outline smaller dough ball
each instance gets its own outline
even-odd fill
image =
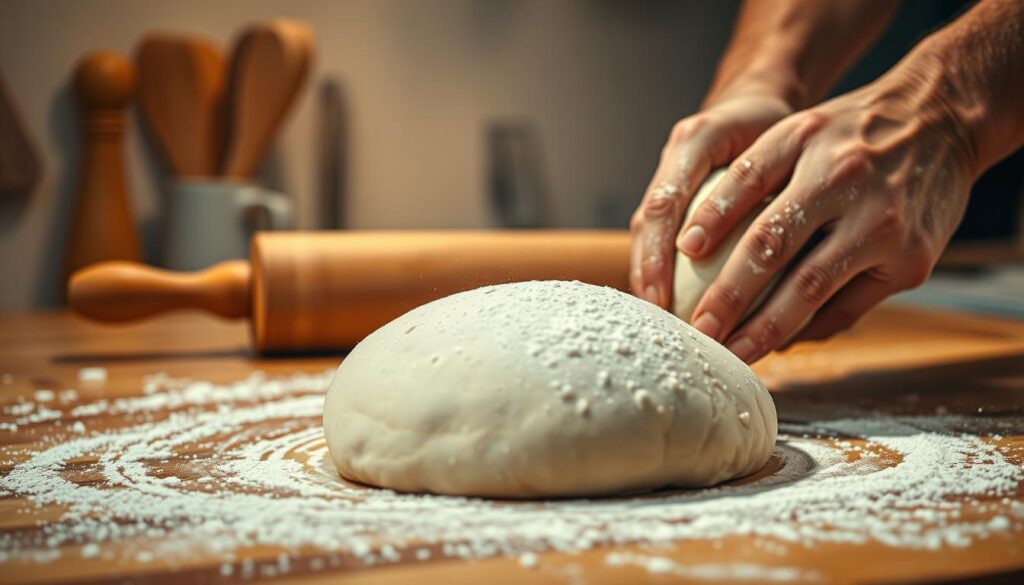
[[[416,308],[374,332],[357,345],[340,366],[328,392],[324,410],[324,432],[332,460],[343,478],[400,491],[513,498],[609,494],[671,486],[703,487],[752,473],[765,465],[775,443],[777,424],[773,400],[755,374],[729,351],[664,310],[621,291],[575,282],[549,281],[497,285],[455,294]]]
[[[742,219],[710,256],[695,260],[677,251],[675,263],[672,312],[689,324],[698,303],[713,281],[721,271],[729,257],[746,231],[766,206],[760,203]],[[701,186],[689,205],[682,226],[691,217],[700,204],[707,200],[716,186],[725,176],[727,169],[723,168],[712,172]],[[777,285],[782,273],[781,270],[772,280],[748,310],[746,316],[752,314],[768,297]]]

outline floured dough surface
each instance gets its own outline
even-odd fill
[[[339,368],[327,394],[323,425],[330,454],[342,477],[399,491],[498,497],[527,497],[596,495],[669,486],[702,487],[752,473],[765,463],[775,442],[777,423],[773,400],[755,374],[727,350],[662,309],[614,289],[564,281],[539,281],[491,286],[460,293],[418,307],[377,330],[355,347]]]

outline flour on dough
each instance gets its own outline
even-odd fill
[[[341,364],[331,384],[324,407],[324,431],[332,460],[344,478],[401,491],[514,498],[595,495],[670,486],[707,486],[752,473],[764,465],[775,443],[777,423],[773,400],[755,374],[727,350],[662,309],[617,290],[575,282],[539,281],[491,286],[456,294],[413,309],[365,338]]]

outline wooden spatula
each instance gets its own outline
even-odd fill
[[[308,26],[296,20],[279,19],[257,24],[245,29],[236,43],[231,58],[229,109],[229,140],[222,174],[233,177],[249,177],[256,172],[288,110],[296,98],[309,71],[313,49],[313,35]]]
[[[183,176],[210,176],[217,173],[224,140],[223,106],[226,87],[226,66],[223,54],[212,42],[197,37],[168,34],[152,34],[143,38],[137,49],[136,59],[139,76],[139,98],[143,113],[174,173]]]

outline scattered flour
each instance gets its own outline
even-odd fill
[[[535,568],[538,564],[539,560],[536,554],[531,552],[521,554],[518,560],[519,564],[525,568]]]
[[[707,581],[722,581],[733,582],[742,581],[765,582],[808,582],[823,581],[823,576],[816,572],[793,567],[765,566],[747,563],[712,564],[708,563],[694,564],[680,564],[669,558],[624,552],[616,552],[607,554],[604,562],[610,566],[620,567],[632,565],[644,568],[648,573],[663,574]]]
[[[44,406],[36,402],[26,401],[23,401],[5,406],[0,412],[9,415],[13,415],[16,417],[11,421],[5,421],[10,424],[19,425],[27,425],[51,421],[59,421],[62,416],[61,412]],[[53,398],[53,392],[49,390],[40,390],[35,393],[39,402],[50,402]]]
[[[679,188],[669,182],[661,182],[652,192],[652,197],[656,199],[669,199],[673,198],[680,193]]]
[[[55,394],[52,390],[46,389],[39,389],[34,392],[34,398],[36,402],[47,402],[51,401],[55,398]]]
[[[680,539],[713,539],[746,534],[774,550],[825,543],[881,542],[894,547],[931,550],[965,546],[994,534],[1024,530],[1024,505],[1010,498],[1024,482],[1024,470],[981,433],[968,432],[971,420],[952,416],[872,416],[782,426],[773,460],[776,472],[752,482],[701,490],[678,490],[618,498],[513,503],[463,498],[400,494],[341,482],[328,458],[321,427],[323,394],[334,372],[270,379],[259,373],[227,385],[154,376],[146,380],[143,396],[73,404],[65,411],[51,410],[31,402],[10,403],[1,410],[0,433],[22,433],[21,425],[52,421],[53,426],[33,448],[4,456],[8,471],[0,479],[0,493],[33,502],[15,513],[32,514],[33,506],[58,505],[66,509],[60,522],[0,533],[0,572],[7,561],[50,562],[74,544],[81,556],[175,563],[201,550],[221,557],[220,574],[245,579],[287,574],[312,551],[316,567],[339,567],[343,559],[370,565],[444,557],[478,558],[511,555],[524,567],[535,566],[539,551],[579,551],[610,544],[658,544]],[[653,556],[613,553],[606,560],[611,565],[639,565],[649,571],[705,580],[794,581],[820,577],[794,568],[738,564],[683,565]],[[283,552],[271,562],[236,561],[236,550],[251,546],[277,547]],[[139,538],[162,542],[155,557],[130,545]],[[638,406],[649,407],[643,389],[636,388]],[[60,419],[71,416],[85,420],[60,426]],[[104,424],[90,424],[93,416],[104,416]]]
[[[766,269],[752,259],[748,257],[747,262],[748,267],[753,274],[762,274],[766,272]]]
[[[711,204],[712,203],[721,215],[726,215],[733,205],[733,200],[729,198],[714,195],[710,197]]]
[[[79,381],[89,383],[99,383],[107,381],[107,369],[100,367],[89,367],[80,369],[78,373],[78,377]]]
[[[88,559],[97,557],[100,555],[101,549],[99,545],[94,543],[88,543],[82,547],[80,553],[82,557]]]

